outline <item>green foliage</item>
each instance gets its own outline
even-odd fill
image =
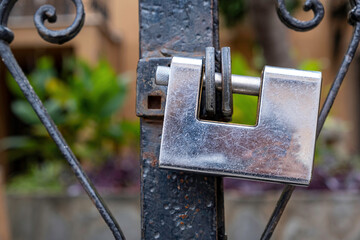
[[[242,95],[238,94],[234,94],[233,97],[234,108],[233,119],[232,123],[235,123],[249,125],[256,125],[257,114],[258,102],[258,97],[254,96]],[[235,52],[232,56],[232,70],[233,74],[249,76],[260,76],[257,72],[252,70],[247,63],[245,58],[241,55]]]
[[[236,25],[237,22],[241,21],[244,17],[246,13],[247,10],[246,5],[246,1],[244,0],[220,0],[219,5],[220,10],[224,17],[225,23],[226,25],[230,27]]]
[[[314,59],[308,59],[310,60],[306,60],[301,63],[300,62],[299,69],[303,70],[312,71],[321,71],[323,67],[321,63],[321,61]]]
[[[236,25],[236,24],[244,19],[248,11],[248,4],[246,0],[220,0],[219,3],[219,7],[220,11],[224,18],[226,26],[231,27]],[[291,12],[293,11],[300,6],[300,0],[286,0],[285,2],[288,10]]]
[[[292,13],[295,9],[299,7],[301,2],[300,0],[286,0],[285,3],[288,10]]]
[[[19,175],[13,178],[11,182],[8,185],[9,192],[14,193],[29,194],[35,192],[39,194],[47,194],[56,193],[60,192],[64,190],[64,186],[61,181],[61,175],[63,171],[63,165],[59,162],[46,162],[40,166],[35,164],[31,166],[26,174]]]
[[[29,80],[63,135],[80,161],[89,165],[99,165],[110,158],[118,155],[122,145],[137,144],[139,136],[139,123],[120,120],[115,116],[124,104],[127,90],[127,83],[123,78],[119,77],[106,61],[101,61],[93,68],[85,62],[71,58],[64,61],[62,73],[57,73],[51,58],[46,57],[40,59],[37,63],[36,68],[29,76]],[[13,79],[9,77],[7,82],[12,93],[18,98],[11,105],[13,113],[26,125],[28,130],[21,136],[10,137],[0,142],[0,147],[9,151],[10,160],[23,165],[25,169],[31,168],[25,174],[14,178],[9,186],[16,189],[24,187],[24,191],[33,190],[38,186],[40,190],[48,186],[58,190],[62,187],[54,187],[58,181],[53,182],[63,165],[56,165],[59,160],[63,161],[63,158],[29,104],[25,99]],[[51,171],[54,179],[50,180],[47,171]]]

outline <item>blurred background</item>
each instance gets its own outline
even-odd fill
[[[57,9],[58,21],[50,27],[61,30],[72,23],[74,10],[72,2],[68,0],[19,0],[11,14],[8,26],[14,31],[15,39],[11,46],[16,58],[60,130],[100,192],[106,199],[124,231],[128,239],[140,239],[140,216],[139,121],[135,114],[136,67],[139,56],[138,26],[138,1],[116,0],[84,0],[87,15],[84,28],[75,39],[61,46],[46,43],[39,36],[32,20],[36,10],[43,4],[53,4]],[[73,176],[67,165],[2,63],[0,73],[0,239],[112,239],[111,234]],[[314,175],[310,188],[298,188],[285,213],[273,239],[360,239],[360,186],[359,141],[360,129],[359,96],[360,58],[357,54],[317,144]],[[352,28],[347,22],[349,7],[347,0],[323,1],[326,11],[325,18],[319,26],[310,32],[300,33],[289,30],[278,20],[273,0],[220,0],[220,45],[232,47],[233,74],[259,76],[265,65],[323,71],[323,97],[326,95],[337,72],[352,33]],[[283,186],[278,184],[259,183],[235,179],[225,179],[226,217],[226,227],[229,239],[258,239],[270,215]],[[256,121],[257,97],[234,95],[234,122],[251,125]],[[302,20],[311,19],[312,14],[302,11],[302,0],[288,0],[288,8],[294,16]]]

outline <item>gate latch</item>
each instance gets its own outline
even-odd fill
[[[313,164],[322,77],[320,72],[306,71],[266,66],[263,71],[262,77],[249,84],[251,92],[258,91],[259,100],[257,122],[255,126],[249,126],[199,119],[200,105],[203,83],[203,59],[177,57],[173,57],[170,67],[158,67],[157,81],[168,86],[159,161],[159,167],[164,168],[198,172],[223,176],[238,177],[256,180],[286,183],[296,185],[308,185],[311,179]],[[233,87],[237,85],[234,81],[243,77],[232,75]],[[243,92],[240,85],[232,92]],[[254,85],[259,84],[258,89]],[[244,77],[247,82],[248,77]]]

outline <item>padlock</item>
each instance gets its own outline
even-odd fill
[[[168,85],[159,161],[160,168],[172,169],[224,176],[245,178],[255,180],[285,183],[295,185],[308,185],[311,179],[315,147],[317,123],[319,108],[322,76],[320,72],[298,70],[266,66],[263,71],[261,78],[242,77],[233,75],[232,79],[235,91],[242,93],[248,85],[248,91],[259,95],[257,121],[255,126],[248,126],[230,123],[203,120],[199,118],[201,91],[203,87],[203,60],[194,58],[173,57],[170,68],[166,67],[158,67],[157,76],[157,83]],[[216,83],[222,75],[216,74]]]

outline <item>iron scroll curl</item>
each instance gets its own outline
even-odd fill
[[[0,4],[0,39],[8,43],[9,44],[13,41],[14,37],[14,35],[12,31],[7,27],[8,19],[11,11],[17,0],[2,0]]]
[[[277,12],[280,19],[286,26],[296,31],[305,32],[303,31],[308,31],[318,26],[323,19],[325,14],[325,12],[323,4],[318,0],[307,0],[304,5],[303,9],[305,10],[303,11],[308,11],[312,10],[314,14],[314,16],[311,20],[307,21],[302,21],[297,19],[290,14],[286,7],[285,0],[277,0]]]
[[[46,20],[52,23],[56,22],[57,18],[56,13],[56,9],[51,5],[44,5],[39,8],[36,13],[34,19],[35,25],[37,29],[40,36],[46,41],[57,44],[62,44],[70,40],[76,36],[80,31],[84,25],[85,17],[85,13],[83,4],[81,0],[72,0],[76,7],[76,16],[74,21],[71,26],[65,29],[61,30],[51,30],[46,27],[44,23]]]
[[[44,24],[46,20],[51,23],[55,23],[57,19],[55,7],[51,5],[44,5],[39,8],[35,14],[34,18],[34,22],[40,36],[46,41],[52,43],[58,44],[62,44],[69,41],[75,37],[79,33],[83,26],[85,21],[85,15],[84,6],[81,0],[72,0],[76,8],[76,15],[74,20],[72,24],[68,28],[60,30],[52,30],[47,28]],[[14,6],[17,0],[2,0],[0,4],[0,39],[5,41],[10,44],[14,39],[14,35],[11,30],[7,26],[8,20],[10,13]]]

